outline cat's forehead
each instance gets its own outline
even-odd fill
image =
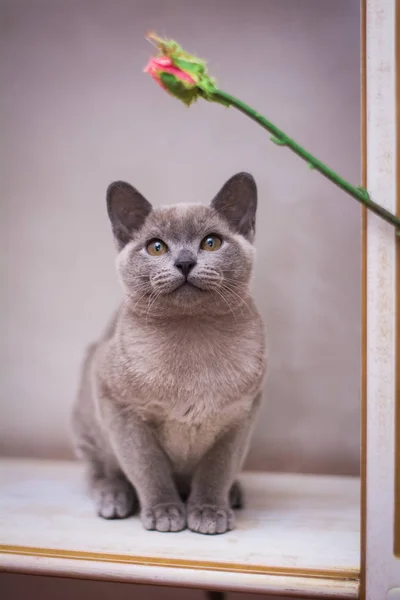
[[[221,229],[222,223],[216,212],[211,208],[206,206],[194,204],[178,204],[154,209],[147,219],[146,225],[146,229],[157,230],[158,234],[172,240],[192,239],[212,232],[216,229]]]

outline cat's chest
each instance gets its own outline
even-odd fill
[[[134,386],[149,411],[164,409],[174,413],[177,418],[194,417],[215,412],[223,405],[233,402],[257,389],[263,372],[263,348],[255,338],[242,332],[215,332],[206,329],[193,331],[178,331],[141,338],[132,350],[131,375]]]
[[[229,425],[245,417],[252,405],[252,401],[248,398],[243,398],[223,410],[211,415],[204,414],[201,419],[167,419],[155,426],[155,434],[163,448],[170,458],[174,469],[178,473],[189,473],[207,451],[211,448],[222,431],[227,429]]]

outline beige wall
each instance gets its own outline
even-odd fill
[[[1,0],[1,182],[2,391],[0,422],[1,451],[5,454],[70,455],[66,425],[76,386],[77,372],[84,346],[96,336],[121,297],[114,273],[114,250],[105,211],[105,189],[110,181],[121,178],[131,181],[154,203],[209,201],[224,180],[237,170],[250,170],[258,181],[260,196],[258,220],[256,294],[268,326],[271,361],[265,404],[248,462],[249,467],[340,472],[357,472],[359,448],[360,298],[360,206],[288,152],[273,145],[264,132],[237,112],[203,102],[189,110],[162,92],[141,71],[151,51],[143,36],[150,28],[177,38],[185,47],[207,58],[222,87],[253,105],[355,184],[360,172],[359,0],[255,0],[239,1]]]

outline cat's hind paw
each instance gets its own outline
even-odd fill
[[[128,481],[120,478],[115,480],[108,480],[98,481],[93,492],[97,513],[101,517],[105,519],[120,519],[125,518],[133,514],[138,508],[138,502],[135,490]]]

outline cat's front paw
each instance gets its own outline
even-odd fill
[[[161,503],[153,506],[144,508],[141,513],[141,519],[144,527],[148,530],[156,530],[162,532],[177,532],[183,530],[186,526],[186,522],[185,507],[183,503]]]
[[[196,504],[188,507],[187,517],[189,529],[198,533],[211,535],[224,533],[234,528],[234,516],[233,512],[230,508],[209,504]]]

